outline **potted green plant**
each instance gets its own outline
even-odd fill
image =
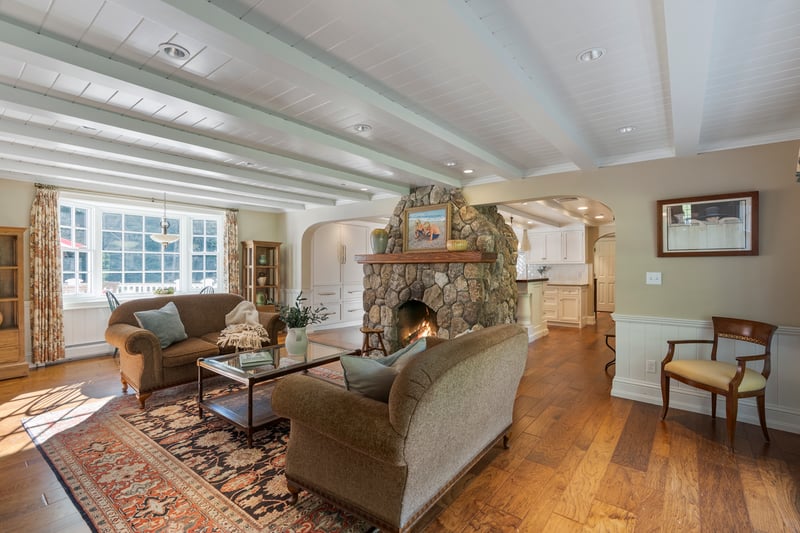
[[[316,324],[326,321],[329,315],[324,312],[328,309],[323,305],[315,307],[308,306],[303,303],[307,300],[300,291],[295,301],[294,305],[278,305],[279,318],[287,325],[287,334],[285,344],[288,355],[301,355],[305,357],[308,343],[306,332],[306,326]]]

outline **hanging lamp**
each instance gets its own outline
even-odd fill
[[[164,193],[164,210],[161,222],[161,233],[156,233],[150,234],[150,238],[154,241],[160,243],[164,249],[170,244],[179,240],[179,235],[175,234],[168,234],[167,232],[170,225],[166,216],[166,193]]]

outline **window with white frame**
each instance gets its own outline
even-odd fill
[[[224,216],[217,211],[181,207],[170,209],[168,214],[169,232],[180,235],[179,240],[164,247],[150,238],[151,234],[160,233],[162,213],[158,207],[129,201],[117,201],[105,199],[101,202],[81,196],[62,193],[59,203],[60,211],[59,223],[63,278],[62,289],[66,301],[99,296],[108,291],[123,295],[152,295],[157,288],[173,288],[179,292],[197,292],[207,285],[218,289],[221,279],[222,228]]]

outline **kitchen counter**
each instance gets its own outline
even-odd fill
[[[517,323],[527,329],[529,342],[548,334],[547,324],[543,315],[543,294],[548,278],[540,277],[535,278],[527,278],[517,279],[518,296],[517,307]]]

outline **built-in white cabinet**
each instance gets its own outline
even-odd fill
[[[587,319],[589,307],[589,294],[588,287],[584,285],[579,286],[559,285],[547,285],[543,291],[543,303],[542,307],[543,317],[550,323],[556,323],[562,325],[570,325],[580,327],[587,323]]]
[[[529,262],[537,264],[582,263],[586,261],[586,244],[585,231],[581,229],[569,229],[567,230],[528,232],[528,236],[530,249],[528,258]]]
[[[319,326],[323,328],[335,325],[339,326],[346,323],[360,323],[363,319],[363,266],[355,262],[355,255],[369,253],[369,237],[370,227],[351,224],[333,223],[318,228],[312,238],[312,301],[314,305],[324,305],[329,318]]]

